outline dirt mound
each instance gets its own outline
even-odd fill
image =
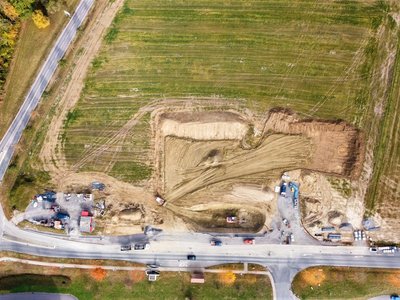
[[[271,112],[265,124],[264,132],[272,131],[280,133],[305,135],[311,139],[314,149],[312,159],[306,168],[316,171],[331,173],[354,178],[358,178],[360,175],[364,154],[364,139],[359,130],[348,124],[342,121],[303,120],[299,120],[295,115],[275,110]]]
[[[248,130],[248,124],[244,121],[242,117],[231,112],[187,112],[185,113],[165,113],[160,116],[160,122],[159,127],[163,136],[173,136],[198,140],[231,140],[235,139],[242,140]]]
[[[161,112],[155,118],[154,130],[156,137],[155,157],[158,162],[158,175],[155,181],[157,192],[165,198],[174,212],[182,217],[195,222],[206,231],[213,224],[212,229],[226,228],[226,208],[245,207],[247,211],[252,211],[253,218],[263,222],[257,216],[260,211],[264,221],[277,210],[271,203],[275,195],[270,191],[262,191],[261,188],[266,181],[277,177],[282,170],[306,169],[348,177],[357,175],[362,157],[363,148],[359,131],[344,122],[328,122],[316,120],[299,120],[293,113],[277,109],[270,112],[262,132],[251,130],[257,121],[233,112]],[[313,226],[329,221],[328,213],[336,209],[336,205],[325,206],[326,199],[311,192],[308,198],[314,201],[306,223]],[[315,185],[321,183],[329,183],[318,177],[319,182],[312,182],[308,188],[315,191]],[[345,198],[339,197],[341,211],[346,211]],[[335,192],[333,196],[325,191],[321,194],[331,195],[332,200],[338,198]],[[257,224],[251,224],[252,229],[260,228]]]

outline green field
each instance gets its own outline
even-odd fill
[[[388,94],[386,109],[379,127],[379,143],[375,149],[375,159],[376,163],[374,171],[374,175],[371,182],[367,196],[367,208],[371,210],[376,209],[386,220],[391,219],[398,227],[398,217],[400,210],[400,120],[400,42],[398,40],[396,59],[393,72],[393,81]]]
[[[148,282],[144,275],[144,271],[118,271],[108,272],[106,278],[101,281],[94,280],[88,271],[67,269],[57,272],[49,268],[45,275],[38,271],[39,267],[28,267],[31,271],[36,270],[37,274],[33,273],[29,274],[1,275],[0,280],[0,293],[31,292],[47,292],[72,294],[81,300],[88,299],[182,299],[186,297],[192,299],[272,299],[272,290],[268,277],[260,275],[238,275],[235,282],[231,285],[227,285],[220,282],[217,274],[205,274],[205,284],[190,284],[190,273],[177,273],[163,272],[157,281],[152,283]]]
[[[400,293],[400,270],[351,268],[319,267],[307,269],[297,274],[292,284],[293,292],[301,299],[367,299],[374,296],[389,294]]]
[[[78,170],[102,171],[130,182],[137,182],[149,176],[152,166],[148,156],[151,152],[149,114],[139,115],[137,124],[116,138],[111,140],[141,107],[167,99],[183,99],[190,103],[190,97],[201,97],[219,99],[214,101],[205,101],[195,104],[204,108],[221,107],[242,109],[246,107],[260,114],[273,107],[279,106],[292,109],[304,117],[314,117],[346,120],[359,126],[363,124],[365,107],[369,99],[369,85],[373,71],[371,65],[377,51],[375,33],[386,16],[388,8],[384,1],[249,1],[241,0],[219,1],[195,1],[127,0],[124,7],[116,18],[105,39],[100,53],[93,63],[85,84],[84,93],[72,113],[73,119],[67,121],[62,135],[67,161]],[[104,144],[109,145],[99,154],[90,156],[96,148]],[[82,161],[89,154],[90,159]]]

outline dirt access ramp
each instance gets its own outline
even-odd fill
[[[299,120],[295,115],[282,112],[271,111],[264,126],[264,133],[257,137],[250,137],[258,140],[249,150],[246,140],[251,133],[252,124],[244,116],[230,112],[192,112],[164,113],[158,118],[156,151],[159,161],[161,185],[157,186],[158,191],[171,201],[181,198],[185,195],[217,183],[237,178],[249,176],[274,170],[292,170],[300,167],[306,169],[348,177],[359,177],[361,163],[363,159],[363,139],[359,131],[353,127],[343,122],[331,122],[308,120]]]

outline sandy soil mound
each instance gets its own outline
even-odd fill
[[[158,191],[167,201],[171,210],[187,220],[195,221],[197,225],[207,229],[211,225],[210,217],[221,221],[221,227],[227,226],[224,219],[230,210],[235,211],[241,208],[246,209],[249,221],[245,222],[254,230],[259,229],[262,221],[276,213],[276,208],[273,204],[274,194],[260,189],[264,184],[277,177],[284,170],[304,169],[350,177],[359,173],[363,149],[360,134],[356,129],[343,122],[328,122],[315,120],[301,121],[292,114],[276,110],[271,111],[265,123],[264,131],[256,135],[248,118],[231,112],[188,112],[160,113],[155,126],[156,138],[156,156],[159,160],[159,179],[156,187]],[[324,175],[314,173],[318,175],[298,178],[304,185],[302,189],[308,213],[305,222],[309,228],[325,223],[327,224],[347,221],[348,217],[356,223],[360,222],[358,214],[349,213],[347,199],[331,187]],[[332,212],[339,212],[338,216],[332,217]],[[315,188],[320,185],[324,188]]]
[[[229,112],[188,112],[184,113],[166,113],[161,116],[161,123],[159,127],[163,136],[173,136],[198,140],[231,140],[235,139],[240,140],[244,137],[248,129],[248,124],[237,114]]]
[[[312,141],[314,148],[312,159],[307,168],[316,171],[335,174],[355,178],[359,177],[363,160],[364,147],[363,138],[358,130],[352,126],[344,122],[333,122],[314,120],[300,120],[286,112],[272,111],[269,116],[265,125],[265,132],[271,131],[288,134],[300,134],[309,137]]]

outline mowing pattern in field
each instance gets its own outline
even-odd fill
[[[110,147],[101,151],[89,160],[82,159],[114,135],[143,106],[156,99],[191,97],[217,97],[242,103],[259,112],[275,106],[289,107],[306,116],[314,116],[326,118],[340,118],[355,122],[360,115],[366,98],[366,90],[369,74],[365,55],[372,29],[377,27],[381,21],[382,6],[371,1],[360,2],[346,1],[255,1],[239,0],[217,1],[206,0],[200,1],[128,0],[107,35],[101,52],[95,61],[86,83],[84,94],[67,123],[64,138],[67,161],[78,169],[104,171],[121,176],[124,180],[136,181],[150,173],[143,163],[147,163],[149,150],[149,128],[147,120],[139,120],[136,126],[113,139]]]
[[[378,144],[375,153],[376,153],[374,175],[369,188],[369,192],[367,200],[367,207],[370,209],[376,209],[385,219],[388,224],[387,228],[400,228],[399,218],[400,208],[400,42],[398,42],[395,66],[393,76],[393,81],[387,103],[387,106],[381,124]],[[398,238],[393,239],[399,241],[398,229],[392,233]]]

